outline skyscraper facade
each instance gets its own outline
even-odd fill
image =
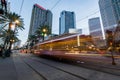
[[[90,20],[88,21],[90,34],[92,37],[92,41],[93,39],[94,46],[99,48],[103,46],[105,46],[105,41],[103,40],[104,36],[103,38],[103,32],[101,27],[100,18],[99,17],[95,17],[95,18],[88,19]]]
[[[94,18],[89,19],[89,22],[88,20],[90,34],[95,40],[95,38],[98,39],[102,39],[103,37],[101,26],[100,22],[100,18],[98,17]]]
[[[34,35],[36,31],[38,28],[38,27],[46,25],[49,26],[49,29],[52,30],[52,12],[50,10],[46,10],[46,9],[37,4],[36,3],[33,7],[31,19],[30,27],[29,31],[29,35]]]
[[[59,34],[62,34],[69,33],[69,29],[73,29],[76,28],[76,24],[74,23],[76,23],[75,18],[75,13],[74,12],[66,11],[62,11],[60,15],[59,22]]]
[[[115,30],[116,25],[120,19],[120,0],[99,0],[99,4],[101,16],[103,25],[105,31],[108,30],[113,30],[111,31]]]

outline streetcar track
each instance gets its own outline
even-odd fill
[[[41,77],[45,80],[49,80],[41,74],[29,64],[28,63],[24,61],[24,63],[34,71]]]
[[[90,63],[86,63],[83,65],[73,63],[75,64],[72,65],[77,65],[77,66],[86,68],[91,69],[97,71],[106,73],[117,76],[120,76],[120,74],[118,74],[114,72],[114,73],[108,70],[114,70],[118,71],[119,70],[120,72],[120,69],[116,68],[118,69],[114,68],[108,67],[94,64],[91,65]],[[88,66],[89,64],[89,68]]]
[[[87,79],[81,76],[67,71],[59,68],[52,65],[50,65],[45,62],[39,61],[41,60],[34,59],[31,57],[32,58],[28,57],[33,60],[41,63],[48,66],[61,71],[69,74],[84,80],[88,80]],[[120,70],[120,69],[112,68],[106,67],[104,66],[94,65],[98,67],[96,70],[96,68],[94,69],[90,67],[84,66],[86,65],[80,66],[79,64],[79,67],[89,68],[90,69],[101,72],[113,75],[118,76],[120,76],[120,75],[116,74],[114,74],[111,72],[105,71],[100,69],[103,67],[105,68],[103,69],[108,69],[106,68],[113,69]],[[74,64],[69,64],[72,65]],[[89,63],[88,65],[90,65]]]
[[[77,64],[73,62],[71,63],[67,63],[70,65],[75,65],[73,66],[77,65],[76,66],[85,68],[97,71],[109,74],[117,76],[120,76],[120,74],[119,74],[115,72],[114,73],[111,71],[108,70],[114,70],[118,71],[119,70],[120,72],[120,69],[118,68],[108,67],[103,65],[99,65],[97,64],[99,63],[95,64],[90,65],[92,64],[85,61],[81,61],[84,63]],[[84,65],[79,65],[82,64]],[[88,65],[89,65],[89,66],[88,67]]]
[[[88,80],[87,79],[83,77],[70,72],[64,70],[56,67],[48,64],[35,59],[30,58],[33,60],[43,64],[53,68],[55,69],[63,72],[76,77],[84,80]]]
[[[49,80],[41,74],[39,73],[41,72],[39,72],[35,69],[23,59],[21,59],[26,65],[30,68],[37,74],[45,80]],[[19,57],[21,58],[21,56]],[[18,55],[18,54],[17,53],[17,55]]]
[[[83,67],[83,68],[91,69],[99,72],[107,73],[107,74],[115,75],[115,76],[120,76],[120,74],[118,74],[114,72],[114,73],[110,71],[108,71],[108,70],[113,70],[114,69],[114,70],[120,70],[120,69],[112,68],[111,67],[101,66],[101,65],[92,64],[92,65],[88,63],[86,64],[86,62],[84,63],[85,65],[77,65],[78,67]],[[73,64],[73,63],[68,65],[74,65],[75,66],[76,64]],[[86,66],[86,65],[89,65],[89,67]],[[94,66],[97,66],[97,67],[94,67]],[[104,69],[107,69],[107,70],[104,70]],[[42,61],[41,63],[43,63]],[[105,68],[103,69],[103,68]],[[40,62],[40,61],[39,61]],[[45,63],[46,64],[46,63]],[[57,67],[56,67],[57,68]],[[93,68],[92,67],[93,67]],[[59,68],[58,68],[59,69]]]
[[[120,72],[120,69],[116,68],[118,69],[111,67],[107,67],[102,65],[94,64],[90,65],[92,64],[87,62],[81,61],[84,62],[85,65],[79,65],[84,63],[77,64],[75,63],[71,63],[68,65],[75,65],[73,66],[78,65],[76,66],[81,67],[94,70],[97,71],[109,74],[117,76],[120,76],[120,74],[118,74],[114,72],[114,73],[108,70],[114,70],[118,71],[119,70]],[[87,66],[88,64],[89,66],[90,67]],[[94,68],[94,66],[95,66],[95,67]],[[97,67],[96,68],[96,66],[97,66]],[[105,69],[107,70],[104,70]]]

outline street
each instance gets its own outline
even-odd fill
[[[120,0],[91,0],[93,1],[87,0],[33,0],[29,1],[25,0],[1,0],[0,3],[0,80],[120,80]]]
[[[48,59],[41,58],[36,56],[32,54],[26,54],[14,52],[11,57],[8,57],[4,59],[0,58],[0,79],[3,80],[119,80],[120,78],[119,71],[120,73],[120,69],[117,64],[116,67],[112,66],[112,64],[109,70],[110,71],[105,71],[108,69],[94,65],[94,67],[92,66],[90,66],[90,61],[88,65],[88,63],[84,61],[84,63],[79,63],[78,61],[78,65],[72,63],[68,63],[64,62],[56,61]],[[91,65],[95,64],[93,63],[95,62],[91,62],[92,63]],[[113,73],[113,74],[109,72],[112,71]],[[103,66],[105,65],[104,63]],[[94,69],[95,67],[95,71]],[[103,69],[100,69],[101,68]],[[101,70],[98,70],[99,69]]]

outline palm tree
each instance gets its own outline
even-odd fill
[[[11,30],[10,33],[11,31],[11,36],[10,34],[11,38],[9,42],[9,39],[5,39],[9,37],[6,35],[8,32],[8,30],[4,30],[3,32],[2,30],[2,33],[0,37],[1,37],[4,42],[6,40],[7,45],[10,41],[11,43],[10,44],[12,44],[14,42],[20,41],[19,40],[17,37],[18,36],[17,33],[19,32],[15,32]]]
[[[28,41],[31,41],[35,39],[37,37],[34,35],[29,35],[28,37]]]
[[[27,44],[31,47],[29,48],[32,48],[36,39],[36,36],[34,35],[30,35],[29,34],[28,39],[29,44]]]
[[[52,34],[51,33],[51,29],[48,27],[50,26],[44,25],[39,27],[38,28],[35,33],[37,33],[35,34],[39,37],[42,37],[44,41],[44,36]]]
[[[15,37],[17,37],[13,34],[16,34],[16,31],[20,30],[18,29],[23,30],[24,29],[24,25],[23,18],[20,18],[22,17],[15,13],[8,13],[4,16],[0,16],[0,24],[3,24],[2,29],[2,30],[6,28],[4,27],[8,27],[8,30],[7,28],[6,33],[4,37],[5,38],[4,43],[4,50],[8,49],[6,48],[6,44],[8,48],[8,45],[10,50],[11,48],[12,42],[10,40],[14,38]],[[13,23],[15,27],[14,31],[11,30],[11,26]],[[17,22],[16,23],[16,21],[17,21]]]
[[[10,23],[15,23],[16,20],[20,22],[18,24],[17,22],[16,28],[19,29],[23,30],[24,29],[24,25],[23,18],[20,18],[22,17],[15,13],[8,13],[4,16],[0,16],[0,24],[3,24],[2,28],[5,29],[3,28],[9,26]]]

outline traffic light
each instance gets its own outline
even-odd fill
[[[44,36],[44,33],[40,34],[43,36]]]

